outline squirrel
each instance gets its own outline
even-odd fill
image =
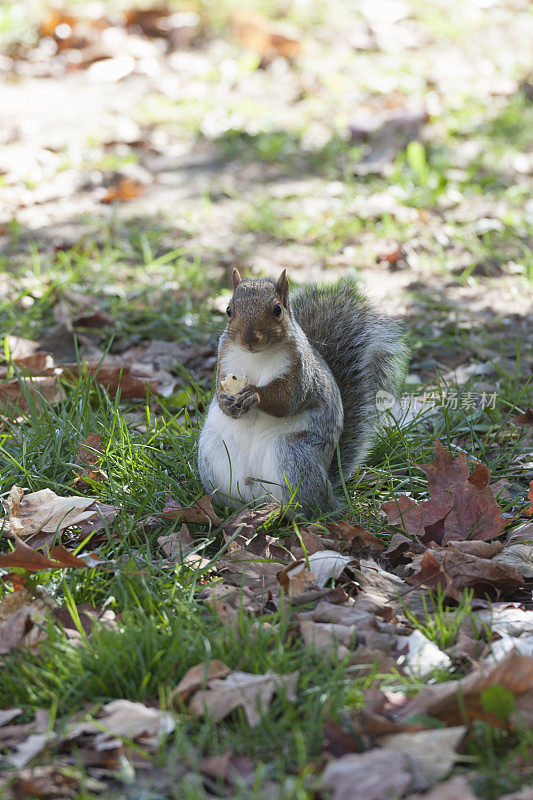
[[[223,504],[232,507],[273,501],[292,508],[297,502],[304,517],[318,512],[336,512],[343,506],[333,490],[359,466],[371,448],[377,423],[376,396],[379,391],[394,393],[404,368],[406,352],[398,323],[377,314],[352,280],[343,279],[334,284],[310,285],[295,290],[290,300],[286,269],[278,279],[244,279],[233,269],[233,295],[227,307],[227,326],[219,341],[215,391],[199,439],[199,473],[204,488]]]

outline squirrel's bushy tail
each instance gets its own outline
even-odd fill
[[[344,413],[344,424],[339,443],[341,465],[344,477],[348,477],[364,459],[372,445],[376,423],[376,393],[381,390],[394,394],[405,368],[407,349],[401,338],[400,327],[396,322],[377,313],[351,280],[345,279],[333,284],[311,285],[295,289],[292,295],[292,308],[296,320],[303,330],[312,346],[318,351],[331,370],[340,390]],[[339,479],[338,459],[334,457],[330,472],[333,481]]]

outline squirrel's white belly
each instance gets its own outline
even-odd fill
[[[211,405],[201,434],[199,446],[199,458],[203,481],[216,491],[221,501],[236,504],[246,503],[262,498],[267,501],[273,497],[282,500],[282,488],[285,484],[278,449],[280,438],[305,429],[305,413],[289,418],[279,419],[253,408],[238,419],[230,418],[221,411],[215,398]],[[234,343],[228,343],[220,366],[224,377],[228,374],[247,375],[248,382],[259,386],[265,385],[285,372],[290,367],[290,359],[285,347],[257,352],[250,352]]]
[[[285,483],[278,451],[279,439],[290,434],[305,430],[305,412],[290,418],[278,419],[266,414],[258,409],[252,409],[240,418],[232,419],[222,412],[215,400],[211,405],[200,439],[200,460],[204,474],[222,501],[250,502],[262,498],[267,501],[273,497],[282,500]]]

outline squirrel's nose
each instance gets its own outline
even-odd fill
[[[246,329],[243,334],[243,343],[247,346],[252,346],[256,345],[261,342],[263,338],[263,334],[252,329]]]

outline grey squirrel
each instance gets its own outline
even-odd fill
[[[215,394],[202,429],[199,444],[199,471],[203,486],[221,502],[232,507],[275,500],[284,505],[296,500],[305,516],[314,510],[335,511],[342,506],[333,489],[340,484],[339,461],[345,479],[361,464],[372,444],[376,422],[376,395],[380,390],[394,393],[406,358],[398,324],[378,314],[348,278],[331,285],[311,285],[295,290],[289,300],[289,285],[285,269],[278,279],[242,279],[237,270],[233,271],[233,295],[227,309],[227,326],[219,341]]]

